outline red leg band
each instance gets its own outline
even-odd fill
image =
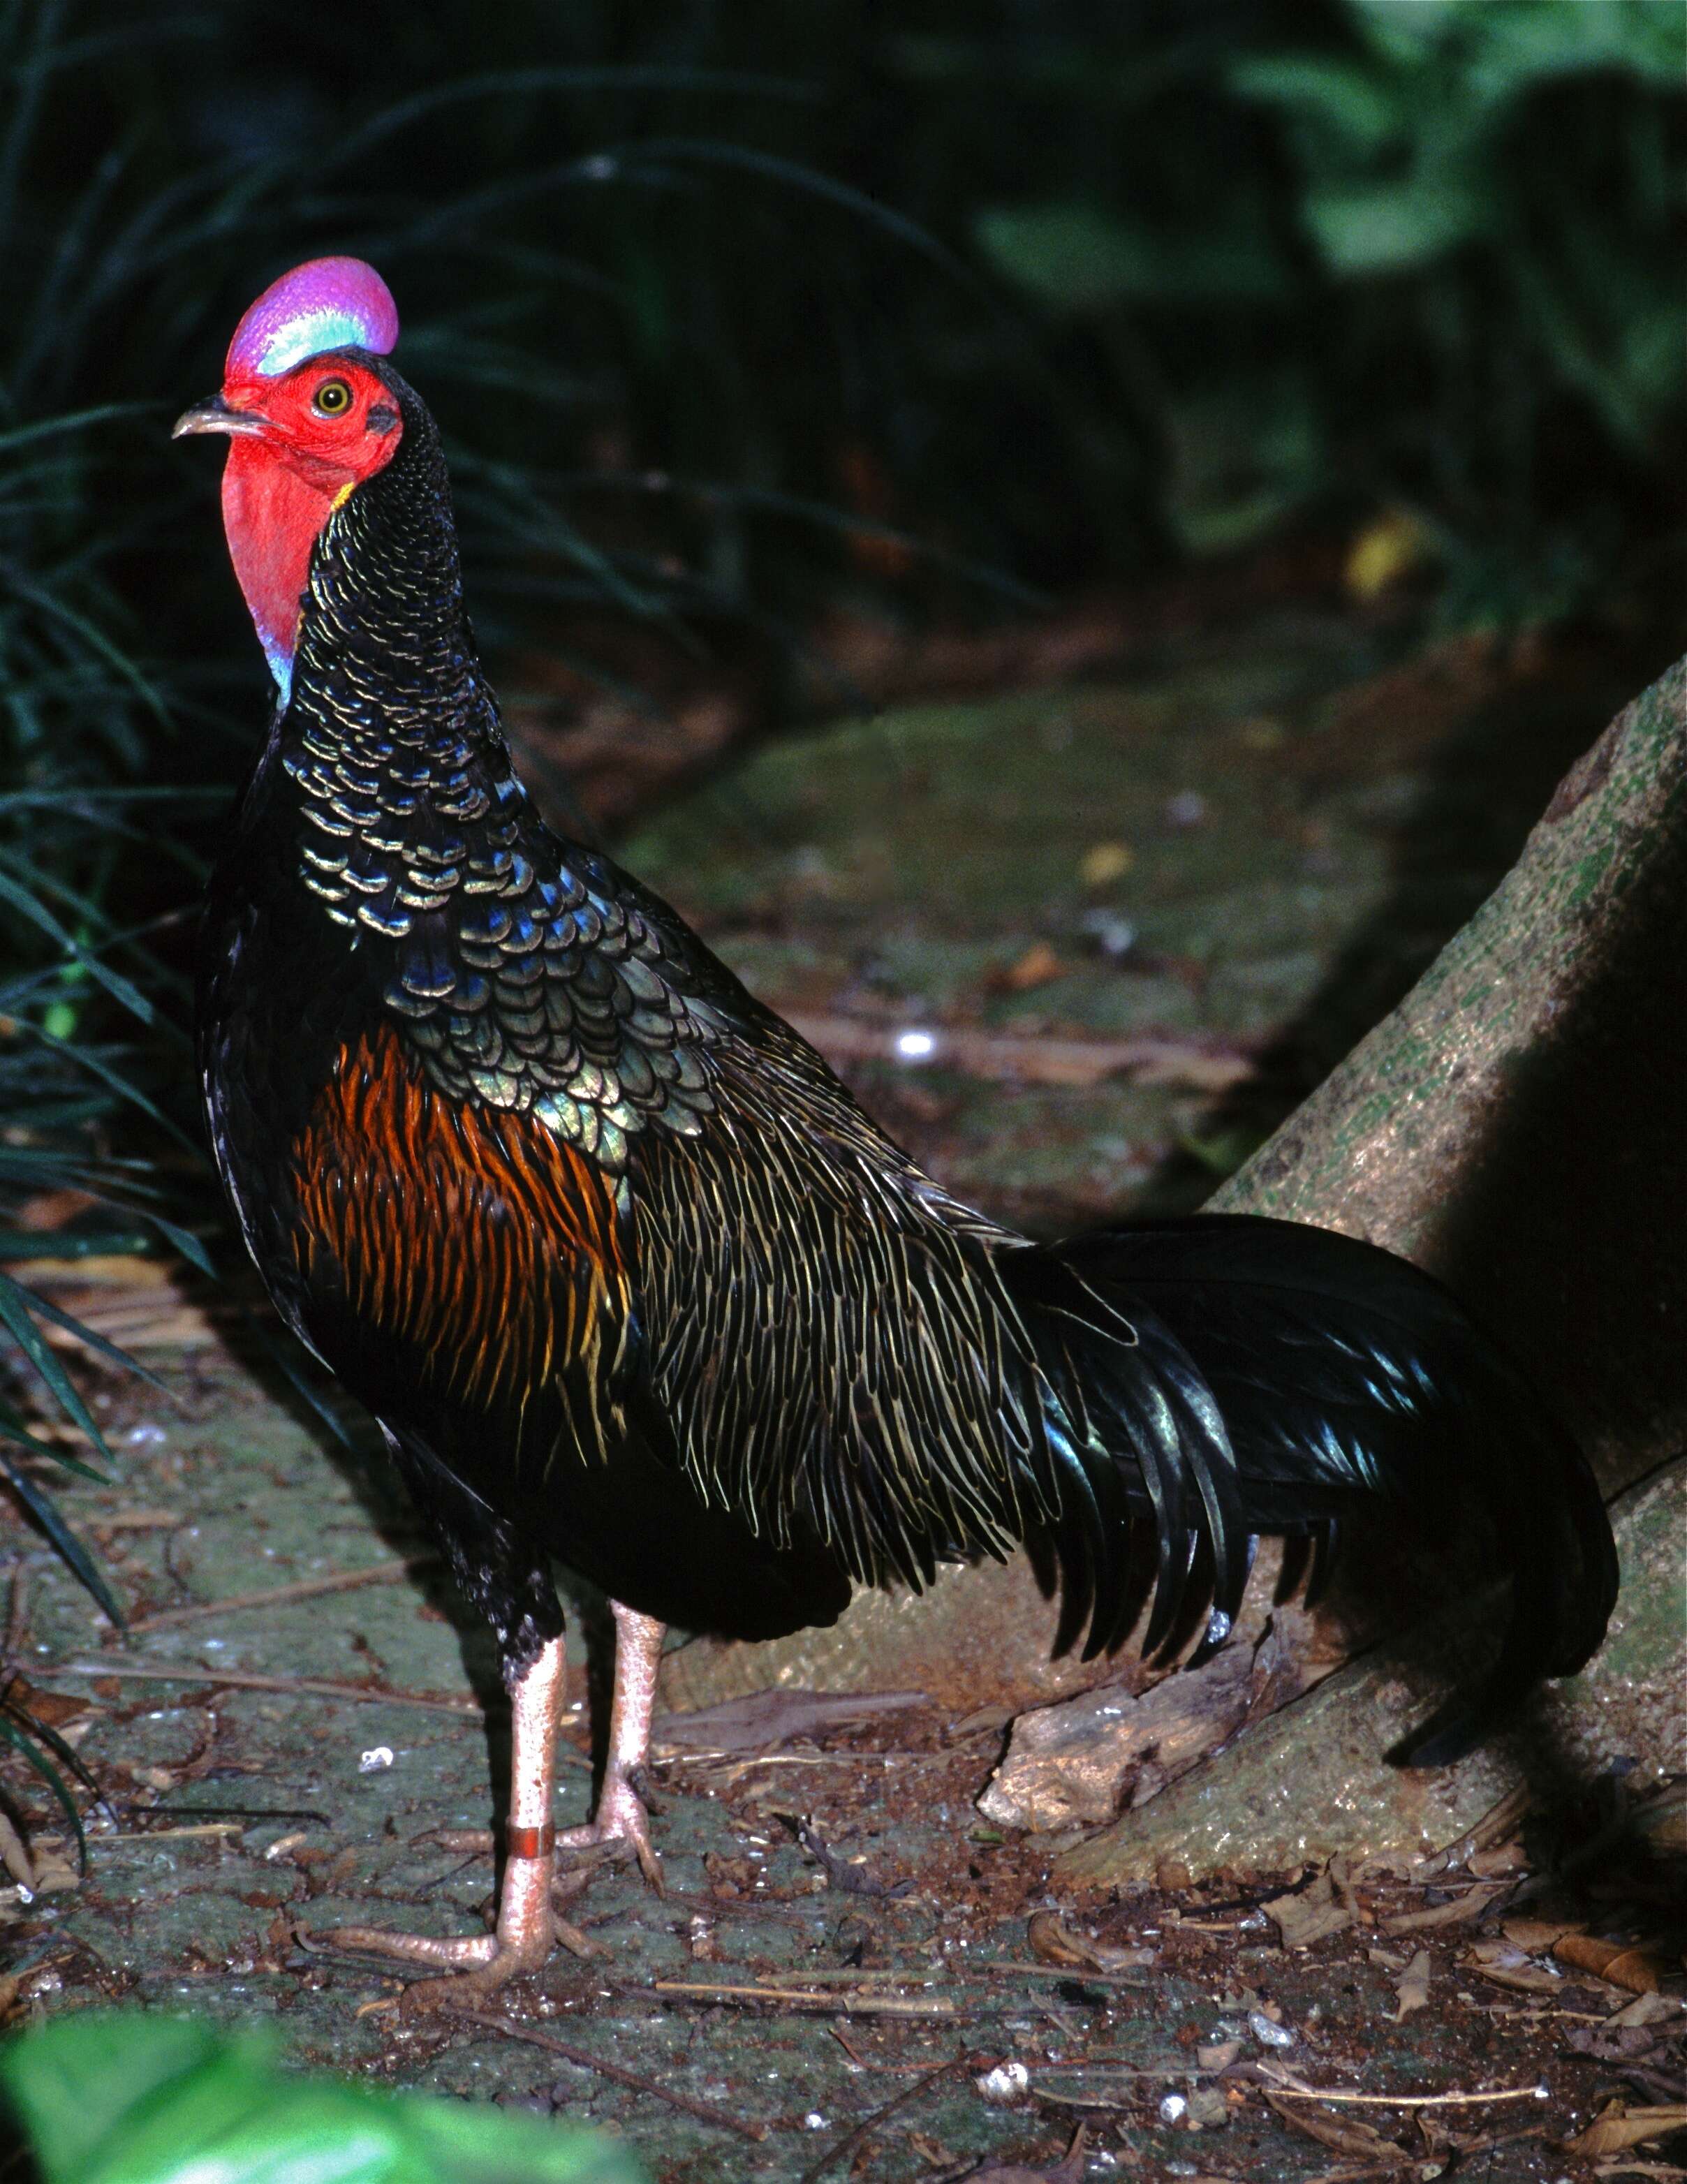
[[[555,1826],[548,1822],[541,1827],[519,1826],[512,1823],[508,1825],[506,1831],[507,1854],[509,1859],[535,1860],[550,1857],[554,1850],[557,1838]]]

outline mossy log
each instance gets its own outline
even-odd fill
[[[1212,1201],[1212,1210],[1267,1213],[1341,1229],[1399,1252],[1443,1277],[1550,1390],[1613,1490],[1687,1446],[1687,661],[1682,661],[1623,712],[1564,778],[1511,873],[1407,995]]]
[[[1545,1793],[1621,1756],[1652,1778],[1686,1763],[1679,1699],[1687,1663],[1683,1570],[1687,1497],[1687,663],[1679,664],[1624,711],[1565,778],[1511,874],[1412,990],[1214,1200],[1217,1210],[1267,1213],[1346,1230],[1409,1256],[1447,1279],[1550,1392],[1612,1489],[1643,1478],[1614,1511],[1625,1583],[1611,1640],[1587,1672],[1543,1695],[1516,1731],[1453,1769],[1405,1772],[1383,1763],[1383,1749],[1423,1714],[1440,1679],[1452,1674],[1468,1621],[1365,1657],[1056,1863],[1061,1880],[1086,1890],[1140,1880],[1173,1858],[1200,1878],[1221,1865],[1275,1867],[1340,1850],[1401,1859],[1455,1836],[1520,1784]]]

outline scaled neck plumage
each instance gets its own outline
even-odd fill
[[[301,875],[337,922],[401,939],[454,895],[498,887],[513,870],[526,798],[513,774],[493,697],[481,670],[463,604],[456,539],[436,433],[421,405],[400,386],[405,434],[393,463],[352,492],[330,515],[314,549],[277,737],[279,761],[300,793],[303,830]]]

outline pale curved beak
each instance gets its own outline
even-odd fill
[[[234,408],[220,393],[186,410],[171,427],[172,440],[196,434],[259,435],[268,428],[270,421],[257,411]]]

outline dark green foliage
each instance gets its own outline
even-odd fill
[[[1163,43],[1158,66],[1080,71],[1077,44],[1046,54],[1038,84],[1044,105],[1065,98],[1079,131],[1111,124],[1120,150],[1107,169],[1083,144],[1033,192],[979,210],[974,235],[1003,273],[1111,365],[1120,401],[1138,407],[1166,451],[1166,513],[1175,532],[1193,548],[1245,540],[1294,507],[1333,493],[1359,506],[1403,501],[1437,534],[1453,580],[1445,610],[1455,619],[1549,614],[1578,602],[1629,524],[1653,520],[1674,488],[1657,475],[1682,428],[1687,304],[1679,277],[1683,40],[1673,11],[1608,0],[1349,0],[1345,8],[1275,19],[1253,9]],[[983,58],[977,43],[945,50],[951,75]]]
[[[201,2023],[135,2012],[79,2012],[12,2042],[0,2056],[0,2087],[42,2184],[181,2184],[214,2175],[225,2184],[643,2184],[643,2169],[615,2142],[578,2129],[504,2115],[489,2107],[372,2090],[277,2068],[265,2043],[249,2038],[234,2041]]]

